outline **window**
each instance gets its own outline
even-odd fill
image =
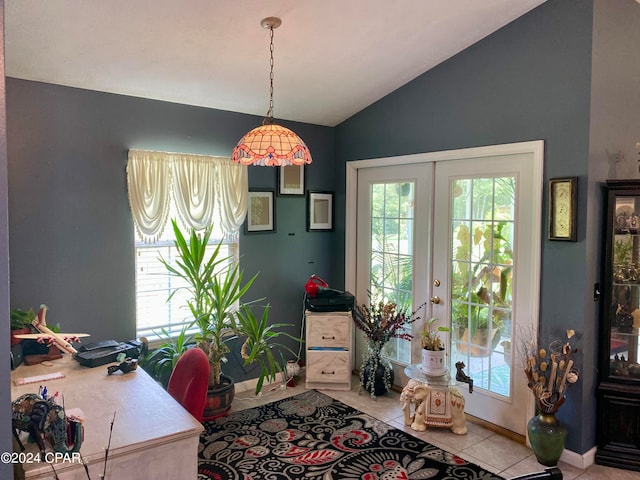
[[[412,311],[412,300],[414,257],[414,249],[413,240],[415,183],[410,181],[373,183],[370,188],[371,222],[371,235],[370,242],[371,256],[369,289],[373,298],[395,303],[409,315]],[[386,344],[386,353],[390,358],[405,363],[411,363],[411,343],[402,339],[394,338]]]
[[[127,168],[127,181],[129,198],[136,235],[136,333],[138,337],[144,336],[153,341],[164,328],[169,335],[177,335],[185,325],[193,322],[186,304],[190,294],[179,278],[169,274],[161,259],[170,263],[176,260],[177,256],[171,219],[177,219],[181,230],[187,233],[193,226],[198,232],[210,225],[215,225],[209,240],[211,253],[224,238],[219,254],[221,259],[228,259],[229,264],[238,260],[238,231],[247,213],[248,181],[247,167],[233,162],[228,158],[199,155],[138,150],[130,150]],[[169,301],[169,295],[177,291]]]
[[[163,327],[171,335],[177,335],[185,324],[189,324],[193,319],[186,304],[189,295],[188,291],[181,289],[168,301],[171,292],[185,286],[183,280],[169,274],[165,266],[160,261],[160,257],[171,263],[176,260],[177,255],[174,243],[173,231],[170,220],[165,227],[162,236],[154,243],[143,243],[137,236],[135,245],[136,251],[136,334],[138,338],[144,336],[151,341],[159,339],[158,334]],[[238,260],[239,246],[237,236],[232,238],[226,238],[219,252],[219,258],[229,258],[229,263]],[[210,240],[210,249],[212,252],[223,237],[222,232],[213,230]]]

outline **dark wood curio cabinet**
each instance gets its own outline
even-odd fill
[[[605,248],[603,253],[599,378],[597,393],[597,444],[596,463],[616,467],[640,471],[640,285],[640,180],[608,180],[604,187],[605,208],[604,237]]]

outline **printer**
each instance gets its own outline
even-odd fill
[[[327,283],[316,275],[312,275],[305,285],[305,308],[310,311],[317,312],[346,311],[352,311],[355,303],[355,298],[351,293],[329,288]]]

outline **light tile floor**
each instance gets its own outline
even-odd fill
[[[545,467],[538,463],[531,450],[524,445],[505,437],[477,424],[467,421],[468,433],[464,435],[453,434],[449,429],[437,428],[430,428],[425,432],[417,432],[404,425],[402,411],[400,407],[398,392],[390,392],[373,400],[367,393],[359,393],[358,378],[353,376],[351,391],[342,391],[320,390],[324,393],[363,412],[367,413],[395,427],[485,468],[507,479],[528,473],[542,471]],[[616,469],[594,464],[585,470],[561,462],[558,466],[562,471],[564,480],[640,480],[640,472]],[[250,391],[236,394],[233,405],[233,410],[240,410],[257,406],[301,393],[305,391],[304,382],[299,382],[297,386],[284,389],[277,387],[266,387],[259,397],[254,397]]]

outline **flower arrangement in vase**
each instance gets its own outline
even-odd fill
[[[566,330],[566,341],[554,340],[545,348],[530,340],[525,342],[523,346],[525,363],[524,372],[528,381],[528,386],[534,395],[537,414],[528,422],[527,431],[532,448],[539,463],[548,466],[553,466],[557,464],[564,449],[567,431],[565,427],[556,419],[555,414],[566,399],[565,393],[569,385],[578,382],[579,374],[572,356],[578,351],[569,343],[575,334],[575,330]]]
[[[552,341],[547,348],[534,345],[532,341],[525,342],[525,366],[524,371],[528,381],[528,386],[534,395],[537,409],[540,413],[555,414],[565,400],[565,393],[568,386],[578,381],[579,375],[572,356],[578,351],[570,345],[570,340],[576,333],[572,330],[567,330],[567,338],[566,342],[558,340]]]
[[[358,305],[354,308],[353,317],[356,327],[364,333],[368,343],[368,352],[363,355],[363,365],[360,371],[360,386],[369,392],[373,398],[389,390],[393,383],[393,370],[390,364],[383,358],[382,349],[391,338],[398,338],[410,341],[413,337],[405,327],[420,319],[414,314],[426,304],[421,305],[414,312],[407,314],[405,309],[397,307],[397,303],[380,300],[374,301],[369,291],[369,305],[365,304]],[[380,380],[376,385],[376,375]]]

